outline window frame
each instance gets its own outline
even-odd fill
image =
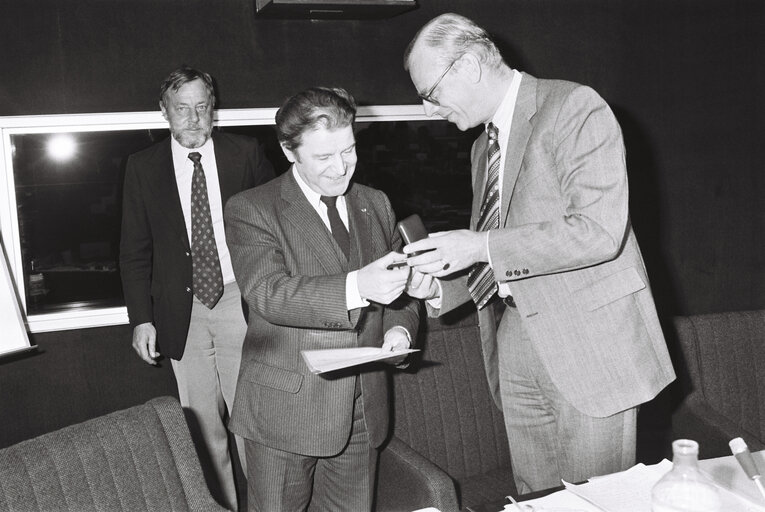
[[[15,283],[28,330],[32,333],[128,324],[127,307],[76,309],[26,316],[26,293],[22,257],[11,140],[11,136],[24,134],[113,131],[150,129],[167,129],[167,122],[158,111],[144,112],[68,114],[16,116],[0,116],[0,235],[11,273]],[[430,121],[436,120],[425,115],[422,105],[382,105],[362,106],[358,108],[356,122]],[[274,119],[277,108],[251,108],[247,109],[221,109],[214,112],[214,125],[221,127],[264,125],[274,125]]]

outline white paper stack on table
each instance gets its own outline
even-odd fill
[[[301,354],[312,373],[319,374],[371,362],[383,360],[404,355],[410,353],[419,351],[419,349],[409,349],[392,351],[374,347],[359,347],[357,348],[345,348],[301,351]]]
[[[586,483],[578,485],[563,482],[566,489],[541,498],[523,502],[521,506],[529,505],[534,508],[522,508],[523,512],[531,511],[540,512],[651,512],[651,488],[673,466],[670,461],[664,460],[658,464],[650,465],[639,464],[626,471],[591,479]],[[753,482],[749,480],[733,456],[714,459],[699,460],[700,469],[710,476],[718,487],[722,503],[721,510],[725,512],[765,512],[765,504]],[[758,466],[765,467],[765,450],[752,454]],[[518,512],[518,506],[507,504],[503,511]]]

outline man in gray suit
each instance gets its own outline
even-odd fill
[[[388,390],[384,365],[369,365],[324,376],[312,374],[300,355],[302,350],[382,346],[383,351],[409,348],[418,327],[417,304],[402,293],[410,271],[406,265],[389,271],[386,267],[404,259],[396,232],[394,214],[385,193],[351,182],[357,160],[352,125],[356,111],[353,98],[343,89],[311,88],[288,99],[276,114],[276,131],[284,153],[294,165],[285,174],[262,187],[240,193],[226,207],[227,237],[235,273],[250,310],[235,403],[229,428],[246,439],[249,510],[258,511],[332,510],[362,511],[371,509],[377,452],[388,431]]]
[[[405,53],[405,65],[429,115],[439,114],[463,130],[484,124],[487,130],[475,141],[471,154],[474,197],[470,230],[445,232],[405,247],[405,252],[436,249],[408,260],[415,270],[408,293],[428,300],[430,314],[443,314],[472,299],[477,305],[488,379],[498,405],[503,409],[518,493],[558,486],[561,478],[572,481],[626,469],[635,463],[636,416],[639,404],[649,401],[675,377],[656,312],[642,257],[628,216],[628,195],[624,148],[620,128],[608,105],[593,89],[570,82],[538,79],[508,67],[486,32],[466,17],[447,13],[428,22],[417,34]]]

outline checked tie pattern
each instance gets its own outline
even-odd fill
[[[207,308],[212,309],[217,303],[223,292],[223,281],[220,263],[214,234],[207,188],[204,170],[201,161],[201,153],[192,151],[187,157],[193,162],[193,171],[191,197],[191,240],[193,293]]]
[[[346,259],[349,259],[350,249],[350,240],[348,231],[341,218],[337,209],[336,204],[337,197],[321,196],[321,201],[326,205],[328,217],[332,234],[335,240],[345,255]]]
[[[500,194],[499,185],[500,150],[498,139],[498,129],[490,122],[487,128],[488,136],[487,160],[488,164],[486,188],[478,222],[476,226],[477,231],[486,231],[499,228],[499,198]],[[498,290],[492,269],[486,261],[475,264],[468,276],[467,282],[470,294],[479,310],[483,308]]]

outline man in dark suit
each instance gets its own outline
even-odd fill
[[[250,510],[268,512],[305,510],[362,511],[371,509],[377,452],[388,431],[388,391],[384,365],[367,365],[325,376],[312,374],[300,355],[302,350],[382,346],[383,351],[409,348],[418,327],[417,304],[401,294],[408,278],[407,268],[387,269],[390,264],[404,260],[404,255],[392,251],[402,244],[396,232],[394,215],[387,197],[379,191],[351,182],[357,160],[352,125],[356,109],[352,97],[342,89],[313,88],[289,98],[276,114],[277,134],[284,152],[293,165],[289,171],[266,185],[235,195],[226,207],[227,237],[236,276],[249,307],[249,324],[230,429],[245,438],[248,469],[248,501]]]
[[[233,510],[237,507],[231,460],[224,417],[233,402],[246,324],[225,238],[222,208],[233,194],[266,182],[273,177],[273,170],[254,139],[222,133],[213,133],[214,88],[211,75],[188,67],[181,67],[170,74],[161,87],[160,108],[170,127],[171,137],[129,158],[125,177],[120,259],[124,295],[133,332],[132,347],[145,362],[155,365],[160,352],[171,359],[182,405],[193,414],[190,424],[211,491],[222,504]]]
[[[487,33],[473,22],[456,14],[444,14],[430,21],[416,35],[405,54],[405,65],[423,102],[425,114],[443,116],[462,130],[485,124],[486,130],[476,141],[471,151],[473,195],[471,229],[445,232],[404,248],[408,251],[436,250],[411,258],[413,294],[430,300],[431,313],[443,314],[472,299],[477,306],[488,379],[498,405],[503,408],[517,488],[521,493],[559,485],[562,478],[572,482],[629,468],[635,461],[637,409],[675,378],[657,315],[644,263],[629,220],[627,176],[621,130],[607,103],[591,88],[560,80],[542,80],[508,67]]]

